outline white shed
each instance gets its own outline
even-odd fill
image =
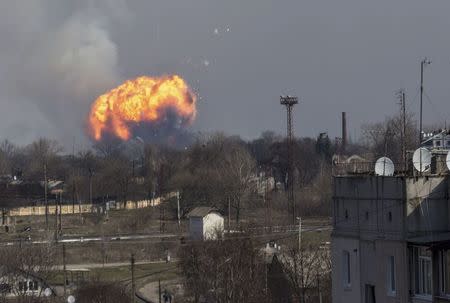
[[[189,220],[189,227],[190,235],[191,239],[196,240],[213,240],[217,239],[218,235],[223,233],[224,229],[224,219],[221,213],[217,209],[210,207],[196,207],[188,214]]]

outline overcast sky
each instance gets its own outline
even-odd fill
[[[296,94],[301,101],[294,111],[296,136],[316,136],[319,132],[328,131],[332,138],[340,133],[340,111],[348,112],[350,136],[356,137],[361,123],[379,121],[399,110],[394,92],[401,87],[407,90],[409,111],[417,113],[420,63],[425,55],[433,61],[425,72],[425,123],[450,120],[450,17],[450,1],[396,0],[225,0],[142,0],[130,1],[108,0],[86,1],[38,0],[9,1],[1,0],[0,6],[0,139],[8,138],[17,143],[27,143],[41,135],[61,140],[67,145],[74,141],[87,144],[84,128],[89,105],[101,94],[128,78],[144,75],[180,74],[199,93],[198,118],[192,128],[197,131],[220,130],[252,139],[267,129],[285,133],[285,113],[279,104],[279,94]]]

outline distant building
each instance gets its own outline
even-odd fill
[[[6,275],[0,276],[0,297],[12,298],[20,296],[35,297],[44,295],[44,290],[49,287],[44,281],[37,277],[31,275],[21,274],[15,274],[11,275]]]
[[[433,150],[440,149],[449,150],[450,148],[450,132],[447,130],[442,130],[438,132],[426,133],[423,134],[423,139],[422,146]]]
[[[410,168],[407,173],[397,174],[393,176],[374,176],[373,173],[359,174],[348,173],[334,176],[332,251],[332,297],[334,303],[357,303],[394,302],[399,303],[450,302],[450,174],[444,165],[432,165],[430,172],[419,174]],[[433,155],[434,162],[440,162],[444,155],[437,151]]]
[[[252,175],[250,179],[250,184],[252,191],[261,196],[263,196],[270,192],[274,190],[276,186],[274,177],[270,176],[266,176],[266,174],[261,172],[262,173]]]
[[[224,219],[221,213],[217,209],[210,207],[195,207],[192,211],[188,213],[190,237],[194,240],[215,240],[219,235],[223,233],[224,229]]]

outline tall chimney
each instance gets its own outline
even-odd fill
[[[347,131],[346,116],[346,112],[342,112],[342,144],[341,151],[343,155],[346,151],[347,139]]]

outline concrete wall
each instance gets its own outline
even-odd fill
[[[147,200],[134,201],[120,202],[115,202],[115,207],[112,209],[119,210],[127,210],[145,208],[159,205],[160,203],[165,201],[168,197],[158,198]],[[80,204],[76,203],[74,207],[72,204],[65,204],[61,206],[61,211],[62,215],[72,214],[87,213],[92,213],[97,212],[98,208],[104,206],[100,204]],[[30,206],[24,207],[14,208],[7,210],[7,215],[11,217],[20,216],[28,216],[45,215],[45,206]],[[55,214],[56,205],[49,205],[48,208],[50,214]]]
[[[360,303],[361,302],[360,273],[359,242],[359,240],[357,239],[338,237],[333,236],[331,245],[332,271],[332,303]],[[348,288],[344,283],[343,260],[344,251],[348,251],[350,254],[350,268],[351,284]]]
[[[333,210],[332,258],[333,266],[333,303],[356,303],[365,302],[366,290],[366,285],[375,286],[375,292],[376,302],[408,302],[409,296],[407,270],[408,265],[405,224],[406,210],[406,192],[405,179],[398,177],[357,176],[335,177],[334,182],[335,190]],[[349,251],[353,258],[352,267],[353,280],[351,289],[346,289],[343,285],[342,266],[344,249]],[[387,273],[388,256],[394,256],[396,269],[396,280],[397,290],[395,294],[388,294]]]
[[[363,239],[372,240],[378,238],[381,234],[384,238],[401,240],[404,239],[405,195],[405,183],[403,178],[393,177],[357,176],[353,177],[336,177],[334,180],[335,193],[333,206],[334,232],[336,234],[357,237]]]
[[[408,303],[409,298],[408,260],[407,255],[407,247],[406,242],[383,240],[377,240],[375,241],[361,241],[360,255],[361,261],[361,284],[362,302],[365,302],[365,285],[375,285],[375,290],[376,302],[397,303]],[[395,269],[396,293],[389,292],[388,283],[388,260],[390,256],[394,256],[395,264]]]
[[[422,234],[426,234],[431,231],[437,232],[442,231],[447,231],[450,226],[448,200],[449,195],[448,176],[430,176],[428,177],[422,177],[418,179],[409,177],[406,181],[407,189],[407,228],[410,236],[419,236]]]

